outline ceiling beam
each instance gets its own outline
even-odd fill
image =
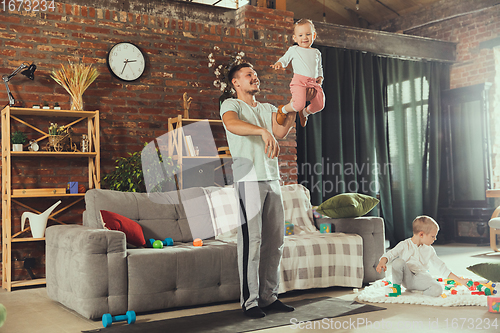
[[[318,35],[315,44],[320,45],[364,51],[387,56],[402,58],[412,58],[448,62],[456,62],[456,43],[415,36],[405,35],[337,25],[319,22],[314,22]]]

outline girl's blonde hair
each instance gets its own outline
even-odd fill
[[[431,232],[436,229],[439,231],[439,226],[437,222],[432,218],[428,216],[423,215],[415,218],[412,224],[413,232],[414,234],[418,234],[419,232],[423,232],[426,234],[432,233]]]
[[[294,31],[296,27],[300,25],[310,24],[312,29],[312,32],[316,32],[315,27],[312,21],[313,20],[303,18],[303,19],[298,20],[294,25]]]

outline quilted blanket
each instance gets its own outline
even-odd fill
[[[279,292],[299,289],[320,288],[334,286],[361,287],[364,273],[363,268],[363,248],[361,236],[352,234],[337,233],[323,234],[319,232],[286,236],[281,264],[281,276]]]

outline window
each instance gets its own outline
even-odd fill
[[[428,118],[428,109],[429,83],[425,77],[418,77],[413,79],[395,83],[388,86],[387,95],[388,128],[389,138],[389,152],[391,164],[402,166],[406,166],[405,168],[399,167],[394,168],[392,175],[393,185],[396,189],[400,186],[402,181],[407,182],[405,188],[412,189],[414,184],[421,184],[423,158],[425,153],[425,140]]]

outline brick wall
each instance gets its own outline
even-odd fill
[[[185,3],[166,4],[159,0],[152,0],[147,6],[138,1],[88,1],[93,6],[79,6],[80,1],[56,2],[55,12],[0,11],[0,75],[8,75],[23,62],[35,62],[38,67],[33,82],[19,74],[8,83],[16,99],[26,107],[47,102],[51,105],[58,101],[64,109],[69,107],[69,95],[49,77],[51,71],[69,60],[95,64],[101,74],[84,95],[85,110],[100,110],[101,146],[101,174],[111,171],[117,157],[141,150],[144,144],[166,132],[167,119],[182,113],[182,95],[186,91],[193,99],[190,111],[190,118],[218,119],[218,100],[220,93],[212,84],[215,78],[208,64],[207,55],[217,46],[224,52],[244,51],[247,59],[253,63],[260,77],[262,92],[257,99],[280,105],[289,99],[288,83],[291,78],[291,71],[276,73],[268,66],[277,60],[291,43],[293,13],[283,11],[247,6],[235,11]],[[22,159],[17,161],[13,173],[13,187],[61,187],[71,180],[86,183],[85,166],[74,161],[60,160],[54,164],[45,160]],[[116,42],[131,41],[145,52],[147,59],[146,72],[137,82],[125,83],[111,76],[106,65],[107,52]],[[280,163],[282,178],[285,183],[297,182],[295,128],[286,140],[281,141]],[[27,255],[40,256],[43,252],[43,243],[27,252],[21,249],[14,255],[19,259]],[[81,221],[82,204],[72,214],[61,219],[69,223]],[[15,231],[20,230],[19,214],[25,209],[21,207],[13,212],[13,226]],[[20,261],[15,264],[15,279],[26,277]],[[0,85],[0,103],[5,106],[8,102],[5,87]],[[224,133],[221,128],[215,135],[218,146],[225,144]],[[28,174],[36,164],[36,173]],[[16,125],[14,129],[24,129],[22,125]]]
[[[449,41],[457,42],[457,62],[451,66],[451,88],[463,87],[486,82],[494,83],[490,91],[490,114],[489,118],[490,128],[490,139],[492,146],[493,182],[494,188],[500,188],[500,130],[500,100],[494,97],[500,93],[498,85],[500,73],[500,61],[495,67],[495,53],[493,48],[484,48],[480,44],[500,37],[500,5],[487,1],[482,2],[461,0],[458,3],[460,12],[453,12],[454,8],[445,6],[446,1],[439,2],[427,9],[425,13],[413,14],[415,20],[420,15],[419,22],[414,22],[415,26],[423,25],[419,28],[410,28],[403,17],[386,25],[389,31],[405,30],[409,34]],[[442,13],[440,19],[452,17],[442,21],[425,25],[421,21],[425,18],[431,21],[439,19],[435,13]],[[496,48],[500,47],[497,42]]]

